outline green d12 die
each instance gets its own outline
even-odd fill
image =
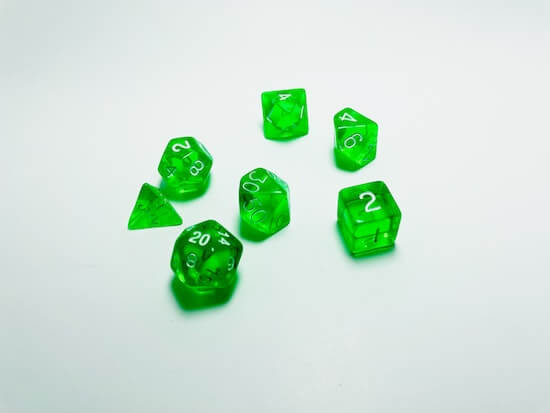
[[[186,228],[176,240],[171,260],[171,267],[180,281],[197,293],[207,293],[217,290],[229,289],[236,281],[236,270],[242,254],[243,247],[241,242],[225,228],[214,220],[208,220]]]
[[[263,168],[256,168],[243,176],[240,181],[239,193],[240,216],[242,221],[248,229],[265,238],[277,232],[289,224],[290,220],[289,199],[289,192],[288,185],[275,174]]]
[[[396,239],[401,217],[401,212],[385,183],[376,181],[342,189],[339,193],[338,200],[338,224],[345,243],[352,256],[360,256],[383,251],[392,248]]]
[[[334,116],[335,138],[335,146],[334,150],[336,163],[340,168],[348,170],[357,170],[371,162],[376,157],[378,126],[375,122],[350,108],[345,108],[339,112]]]
[[[163,179],[161,189],[169,198],[176,199],[188,199],[202,194],[207,188],[211,169],[213,161],[211,155],[203,145],[193,137],[181,137],[170,140],[163,154],[157,170]]]
[[[264,124],[264,136],[269,139],[288,139],[303,136],[308,133],[308,118],[306,98],[306,94],[304,89],[278,90],[277,91],[263,92],[261,96]]]

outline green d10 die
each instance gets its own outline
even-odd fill
[[[243,176],[240,181],[239,192],[240,217],[246,228],[258,235],[258,238],[267,237],[277,232],[289,224],[290,220],[289,199],[289,191],[287,183],[273,173],[263,168],[256,168]]]
[[[303,136],[308,133],[308,117],[305,89],[278,90],[277,91],[263,92],[261,96],[264,122],[264,136],[269,139],[288,139]]]
[[[198,196],[204,192],[207,188],[211,169],[213,161],[211,155],[201,143],[192,137],[181,137],[170,140],[163,154],[158,167],[158,172],[163,177],[163,182],[161,188],[165,195],[173,199],[186,199]]]
[[[339,193],[338,200],[338,224],[345,243],[352,256],[359,256],[379,252],[392,248],[396,239],[401,217],[401,212],[385,183],[376,181],[342,189]]]
[[[196,293],[201,294],[230,288],[236,281],[236,270],[242,254],[243,247],[241,242],[225,228],[214,220],[208,220],[186,228],[176,240],[171,260],[171,267],[180,281],[184,283]]]
[[[335,146],[334,150],[336,163],[338,167],[348,170],[357,170],[371,162],[376,157],[378,126],[375,122],[350,108],[345,108],[339,112],[334,116],[335,138]]]

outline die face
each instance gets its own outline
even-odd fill
[[[288,185],[283,180],[273,173],[263,168],[256,168],[243,176],[240,181],[239,192],[239,203],[241,220],[256,231],[267,236],[269,236],[279,231],[288,225],[290,221],[289,196],[289,192]]]
[[[198,292],[207,292],[218,289],[224,289],[230,287],[236,280],[236,269],[240,261],[243,249],[242,244],[238,239],[219,223],[213,220],[208,220],[186,228],[176,240],[171,260],[171,267],[181,281]]]
[[[277,91],[263,92],[261,97],[264,123],[264,134],[267,139],[290,139],[306,135],[308,132],[308,116],[307,109],[306,94],[304,89],[290,89]]]
[[[376,181],[343,189],[339,192],[338,205],[338,224],[346,244],[351,254],[355,256],[364,255],[392,248],[396,239],[401,217],[401,212],[385,183]]]
[[[163,154],[157,170],[163,179],[163,191],[168,196],[174,198],[181,198],[190,197],[202,193],[207,186],[213,161],[211,155],[203,145],[193,137],[181,137],[170,140]]]
[[[345,108],[339,112],[334,116],[335,138],[335,146],[334,151],[336,161],[339,167],[349,170],[356,170],[361,168],[375,159],[377,146],[378,125],[373,121],[356,111],[350,108]]]

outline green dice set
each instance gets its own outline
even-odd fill
[[[157,168],[162,179],[160,190],[146,183],[142,187],[128,223],[128,229],[134,229],[178,225],[183,222],[168,200],[184,200],[198,197],[207,190],[213,163],[212,157],[203,144],[193,137],[180,137],[169,140]],[[216,294],[234,286],[243,249],[242,243],[230,232],[215,220],[207,220],[186,228],[176,240],[172,254],[171,267],[180,282],[199,296]],[[344,188],[338,192],[337,222],[345,245],[352,256],[357,257],[385,251],[394,246],[401,219],[401,212],[386,184],[380,180]],[[273,172],[260,167],[245,173],[240,180],[238,196],[242,235],[253,239],[264,239],[280,231],[290,223],[289,188],[287,183]],[[336,165],[343,170],[357,171],[375,159],[377,150],[378,124],[352,108],[347,107],[334,114],[334,156]],[[310,131],[305,89],[288,89],[265,92],[261,95],[264,137],[273,140],[288,140],[306,135]]]

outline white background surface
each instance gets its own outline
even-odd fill
[[[550,411],[549,188],[549,26],[547,1],[393,2],[262,2],[238,3],[173,1],[151,4],[134,2],[4,1],[0,3],[0,163],[1,167],[0,410],[8,412],[466,412],[546,412]],[[197,312],[182,311],[171,293],[169,260],[173,242],[183,227],[129,232],[125,225],[142,182],[158,184],[157,163],[169,137],[196,135],[214,156],[212,184],[203,198],[176,205],[186,226],[213,217],[235,232],[238,228],[237,187],[241,174],[259,165],[273,170],[291,185],[292,225],[262,244],[245,242],[239,284],[231,301],[223,307]],[[385,179],[404,214],[396,248],[391,254],[360,260],[348,257],[335,228],[337,191],[342,187],[378,179]],[[378,159],[357,173],[336,170],[332,157],[332,114],[348,105],[380,123]],[[309,95],[310,135],[287,144],[268,141],[261,136],[261,91],[304,86]]]

